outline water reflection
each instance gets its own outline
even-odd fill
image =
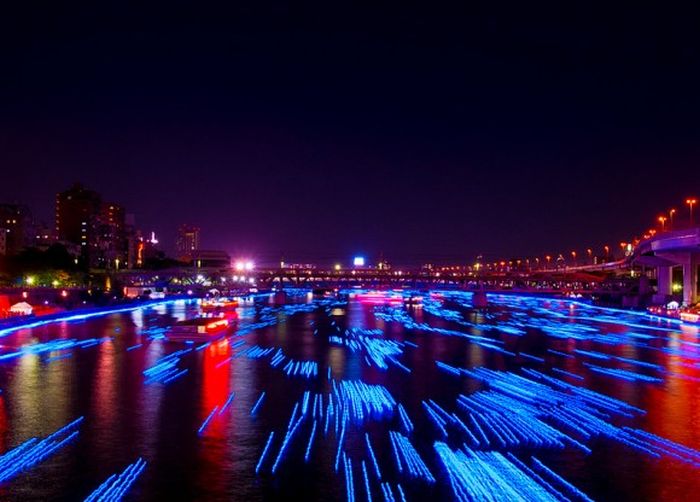
[[[646,409],[647,415],[624,422],[694,448],[700,448],[700,402],[696,393],[700,381],[698,329],[632,315],[591,309],[583,305],[511,297],[493,298],[488,310],[473,310],[467,297],[436,296],[422,309],[351,298],[347,305],[305,296],[291,297],[276,295],[242,303],[237,313],[240,329],[255,325],[256,329],[205,347],[174,344],[162,339],[162,329],[199,311],[194,303],[166,304],[79,322],[63,322],[18,331],[3,339],[3,353],[28,344],[59,339],[112,338],[96,345],[18,357],[0,364],[0,449],[4,451],[33,436],[46,434],[81,415],[87,416],[79,441],[55,458],[31,469],[32,475],[15,478],[2,496],[11,500],[82,499],[109,475],[141,456],[150,462],[144,477],[133,487],[135,499],[287,499],[297,497],[344,498],[343,478],[335,474],[334,463],[337,441],[333,434],[319,436],[310,463],[303,463],[303,450],[310,431],[292,447],[280,476],[254,475],[254,468],[270,430],[284,431],[293,406],[307,390],[326,393],[333,387],[327,376],[329,367],[332,379],[357,379],[386,386],[418,425],[413,439],[425,455],[434,439],[421,402],[433,398],[452,411],[457,395],[482,389],[482,384],[466,378],[456,379],[436,369],[436,360],[462,368],[486,367],[506,371],[533,368]],[[548,453],[548,461],[579,488],[597,498],[632,497],[639,499],[678,498],[700,488],[695,468],[669,458],[656,459],[600,439],[589,458],[566,451]],[[368,336],[407,342],[399,358],[409,372],[390,363],[388,371],[377,368],[362,350],[351,350],[346,344],[328,341],[331,334],[341,339],[349,329],[382,331]],[[255,347],[281,349],[288,359],[319,362],[319,378],[310,380],[290,375],[270,364],[271,356],[252,358],[245,352]],[[184,347],[192,350],[181,355],[177,366],[190,372],[173,382],[146,384],[143,371]],[[652,383],[616,378],[595,368],[611,368],[660,377],[660,382]],[[450,493],[445,486],[414,488],[412,498],[444,498]],[[361,456],[363,447],[361,431],[350,431],[347,438],[348,452]],[[314,301],[318,307],[290,314],[284,306]],[[258,415],[252,418],[250,409],[264,390],[266,397]],[[392,465],[390,449],[382,443],[381,464]],[[373,434],[381,435],[396,425],[372,424]],[[215,407],[217,411],[201,434],[196,433]],[[229,408],[219,413],[233,392],[236,396]]]

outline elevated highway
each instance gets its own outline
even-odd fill
[[[655,300],[659,303],[665,302],[673,292],[672,286],[673,271],[674,267],[681,267],[683,276],[683,300],[685,304],[694,304],[698,302],[698,267],[700,263],[700,227],[691,227],[686,229],[670,231],[659,233],[639,243],[634,249],[629,259],[630,264],[656,268],[657,274],[657,294]]]

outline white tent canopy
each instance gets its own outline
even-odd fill
[[[26,302],[20,302],[15,304],[10,307],[10,312],[23,315],[31,315],[33,311],[33,307]]]

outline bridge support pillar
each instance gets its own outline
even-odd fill
[[[653,296],[654,303],[660,304],[664,304],[668,301],[668,297],[672,294],[672,274],[673,268],[670,266],[659,266],[657,269],[657,293]]]
[[[697,256],[690,254],[687,260],[683,264],[683,299],[685,304],[695,304],[698,300],[697,284],[698,278],[698,264],[700,261]]]

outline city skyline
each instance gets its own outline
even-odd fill
[[[138,249],[137,241],[149,245],[150,255],[157,249],[165,252],[170,257],[183,262],[192,260],[196,251],[230,253],[230,249],[215,250],[201,243],[201,228],[189,222],[177,224],[177,233],[171,243],[155,237],[162,229],[145,229],[137,223],[134,214],[118,202],[104,198],[101,194],[78,182],[56,194],[53,221],[40,220],[29,205],[18,203],[0,203],[0,228],[6,232],[0,246],[0,254],[16,255],[22,250],[34,247],[45,248],[55,242],[68,246],[70,253],[78,256],[82,245],[91,248],[102,248],[99,259],[94,252],[90,262],[92,267],[107,268],[115,266],[112,262],[115,258],[124,266],[143,266],[142,258],[134,258],[144,250]],[[430,264],[443,265],[458,265],[516,260],[578,262],[577,257],[591,261],[595,258],[607,259],[617,254],[618,243],[624,252],[626,247],[653,236],[655,233],[682,227],[697,220],[694,214],[697,198],[690,196],[656,212],[657,216],[647,220],[646,229],[633,234],[627,229],[627,234],[602,244],[577,244],[568,250],[561,247],[529,255],[478,253],[472,256],[452,254],[423,255],[419,259],[398,255],[393,257],[401,267]],[[341,264],[350,265],[353,257],[361,256],[374,264],[381,264],[387,257],[382,249],[377,253],[353,252],[345,255],[331,254],[325,251],[319,252],[276,253],[233,252],[230,256],[236,261],[256,261],[269,266],[275,263],[313,263],[328,266]],[[66,217],[61,226],[60,207],[75,196],[77,205],[72,211],[70,229],[66,230]],[[22,215],[18,222],[13,219],[14,213]]]

